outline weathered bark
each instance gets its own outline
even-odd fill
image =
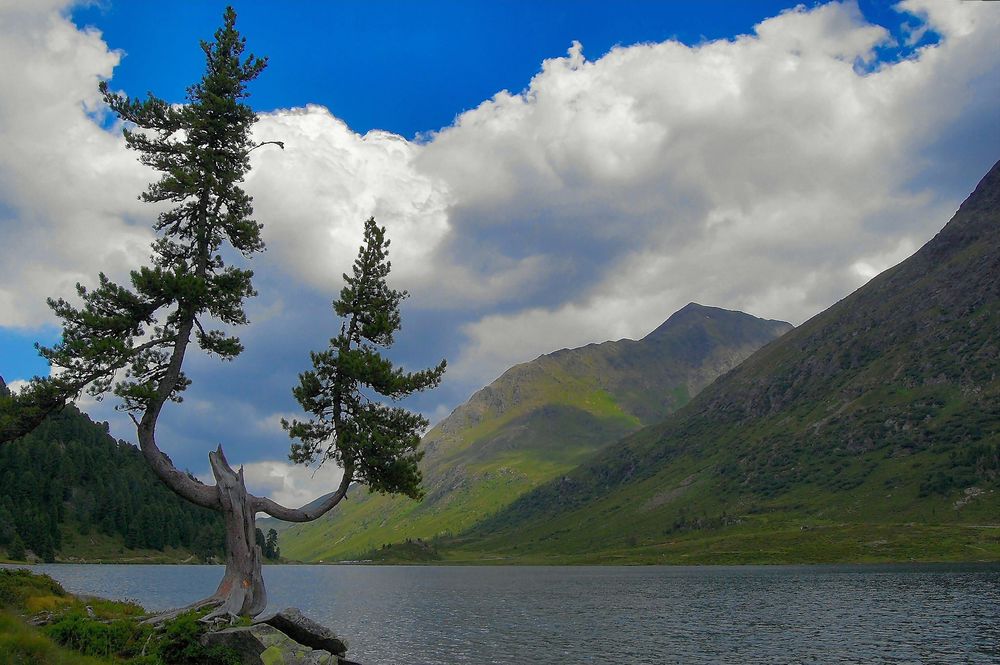
[[[164,376],[158,384],[155,397],[150,400],[141,420],[137,422],[137,433],[140,449],[151,468],[164,484],[177,494],[197,505],[216,510],[220,510],[219,497],[215,487],[207,486],[177,469],[169,458],[158,448],[155,438],[155,429],[160,412],[175,388],[179,379],[184,358],[194,325],[194,316],[190,315],[180,326],[176,336],[174,348]]]
[[[254,509],[258,512],[263,512],[282,521],[295,522],[299,523],[312,521],[320,517],[330,510],[346,497],[347,492],[353,479],[353,466],[349,465],[344,470],[344,474],[340,485],[336,491],[327,494],[297,509],[291,509],[281,505],[266,497],[254,497]]]
[[[226,566],[224,576],[214,594],[187,606],[148,618],[147,623],[158,624],[192,610],[210,607],[216,608],[201,620],[208,621],[218,617],[255,617],[265,610],[267,599],[261,566],[263,557],[256,540],[255,514],[261,511],[287,521],[302,522],[315,520],[330,510],[345,497],[352,480],[352,467],[346,469],[341,483],[337,490],[297,509],[287,508],[268,498],[255,497],[246,490],[243,468],[234,471],[226,459],[221,446],[208,455],[217,484],[213,486],[204,485],[177,471],[168,458],[157,449],[150,433],[146,454],[159,462],[153,468],[161,476],[184,477],[181,482],[168,485],[182,496],[202,505],[220,511],[224,519]],[[211,492],[213,496],[207,496],[206,491]]]
[[[245,486],[243,470],[235,471],[230,467],[220,447],[209,455],[224,521],[225,531],[226,565],[224,576],[212,598],[222,601],[219,606],[204,619],[209,619],[219,616],[258,616],[267,605],[267,598],[261,570],[262,554],[255,537],[255,520],[254,497],[248,493]]]

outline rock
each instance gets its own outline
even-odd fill
[[[53,623],[54,617],[53,613],[49,611],[43,611],[29,618],[27,622],[33,626],[39,627],[48,625]]]
[[[202,644],[209,647],[218,645],[233,649],[238,655],[242,665],[339,665],[346,662],[327,651],[314,649],[298,643],[282,632],[271,626],[263,624],[231,628],[220,631],[206,633],[202,638]]]
[[[257,620],[254,624],[266,624],[276,628],[297,642],[311,648],[328,651],[338,656],[344,656],[348,647],[347,643],[336,635],[329,629],[304,616],[298,608],[287,608],[270,616]]]

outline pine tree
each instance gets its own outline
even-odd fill
[[[310,353],[314,369],[303,372],[293,394],[306,412],[312,416],[308,421],[282,421],[283,426],[297,442],[292,444],[290,459],[298,463],[333,461],[343,469],[345,480],[363,482],[371,491],[405,494],[414,498],[421,497],[421,475],[418,465],[423,453],[417,450],[421,435],[429,423],[424,417],[399,406],[388,406],[371,398],[371,393],[395,400],[438,385],[446,366],[445,360],[433,368],[408,374],[397,367],[378,350],[393,345],[395,333],[401,328],[400,302],[409,294],[388,288],[386,280],[391,268],[388,258],[389,241],[385,236],[386,231],[371,218],[364,225],[364,242],[353,265],[353,275],[343,275],[345,284],[332,308],[341,319],[340,333],[332,339],[328,350]]]
[[[11,560],[20,561],[25,560],[26,554],[24,543],[19,535],[15,534],[13,539],[8,548],[8,556]]]
[[[332,350],[317,355],[318,363],[294,392],[314,419],[288,426],[300,443],[291,448],[294,461],[333,460],[345,469],[339,488],[298,509],[247,493],[242,470],[233,471],[220,446],[208,455],[216,485],[206,485],[176,467],[158,448],[155,433],[158,419],[167,402],[179,402],[190,381],[183,372],[184,357],[196,347],[223,360],[234,359],[243,349],[240,339],[205,327],[211,319],[229,327],[247,324],[243,301],[254,294],[251,271],[224,264],[226,246],[249,259],[264,248],[259,225],[252,217],[252,200],[239,185],[249,169],[249,152],[271,142],[253,143],[250,132],[257,116],[245,102],[247,87],[265,68],[267,60],[244,54],[245,41],[235,29],[235,12],[229,7],[213,42],[202,42],[207,67],[201,80],[188,89],[186,105],[172,105],[151,95],[142,101],[111,92],[106,83],[100,85],[106,103],[125,124],[125,143],[140,154],[140,160],[162,174],[141,196],[143,201],[170,206],[158,215],[151,264],[131,272],[129,286],[118,285],[101,273],[96,288],[77,287],[81,307],[60,298],[48,302],[64,326],[59,344],[39,350],[59,372],[47,378],[36,378],[16,396],[0,389],[0,442],[10,441],[31,430],[85,390],[98,399],[111,392],[136,423],[139,446],[148,465],[166,486],[195,505],[223,513],[226,571],[214,595],[195,605],[215,605],[207,620],[220,615],[255,616],[268,603],[261,573],[261,549],[256,545],[255,514],[261,511],[284,521],[303,522],[316,519],[338,505],[356,479],[379,491],[420,496],[417,443],[426,421],[418,415],[368,400],[363,387],[394,400],[437,384],[445,365],[408,375],[395,368],[374,347],[390,345],[400,322],[398,303],[406,294],[387,289],[384,229],[366,224],[366,244],[335,308],[347,320]],[[111,503],[100,527],[107,533],[133,531],[144,497],[117,482],[118,500]],[[218,534],[212,531],[199,554],[211,557]],[[328,447],[319,435],[325,431],[336,434]],[[326,402],[336,413],[323,412]],[[150,517],[146,524],[163,522]],[[23,489],[37,492],[36,484]]]
[[[278,535],[276,529],[269,529],[267,536],[264,549],[265,557],[272,560],[278,559],[280,554],[280,549],[277,544],[278,542]]]

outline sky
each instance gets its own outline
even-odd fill
[[[256,150],[246,183],[269,250],[252,261],[259,295],[247,305],[251,325],[239,331],[247,350],[232,364],[193,354],[185,367],[194,382],[182,404],[166,408],[158,428],[158,442],[179,466],[207,476],[207,452],[222,443],[231,461],[245,463],[250,490],[300,504],[335,483],[338,470],[292,467],[279,419],[298,414],[290,390],[312,350],[322,349],[338,327],[330,306],[357,251],[364,219],[372,215],[389,229],[393,287],[410,290],[392,359],[412,370],[449,360],[442,387],[405,402],[436,422],[509,367],[557,349],[645,334],[691,300],[800,324],[912,253],[935,234],[1000,155],[1000,3],[907,0],[901,3],[661,2],[451,2],[237,3],[238,25],[252,52],[269,57],[269,67],[250,89],[259,140],[282,140],[286,148]],[[74,283],[93,284],[101,270],[119,281],[148,258],[156,211],[136,198],[156,175],[137,163],[96,91],[99,80],[136,97],[151,92],[176,104],[203,70],[199,39],[211,39],[225,4],[0,0],[0,63],[0,109],[0,375],[13,386],[48,369],[32,346],[56,342],[60,333],[44,299],[72,295]],[[80,405],[121,439],[135,441],[134,428],[113,404],[83,399]]]

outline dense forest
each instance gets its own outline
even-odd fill
[[[18,440],[0,447],[0,548],[6,549],[10,559],[22,559],[27,548],[46,561],[53,561],[62,547],[65,530],[72,529],[81,534],[98,533],[122,538],[124,548],[162,550],[167,546],[189,550],[203,560],[222,552],[223,542],[222,522],[218,513],[192,505],[176,496],[156,478],[135,446],[111,437],[106,423],[96,423],[70,405],[60,413],[51,416],[34,431]]]

